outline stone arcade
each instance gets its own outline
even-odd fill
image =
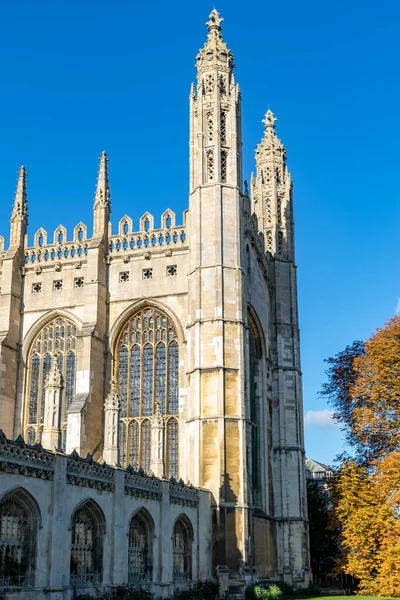
[[[117,235],[111,232],[108,157],[102,152],[94,204],[93,234],[80,221],[71,235],[60,225],[50,238],[42,227],[34,236],[34,246],[28,246],[26,170],[20,169],[12,216],[9,248],[0,237],[0,425],[3,431],[0,440],[0,587],[29,595],[70,599],[74,586],[82,589],[128,583],[149,585],[157,595],[167,595],[189,580],[219,576],[220,581],[283,580],[301,586],[309,582],[308,544],[300,362],[291,177],[285,163],[285,150],[275,131],[275,117],[269,109],[264,120],[264,135],[256,151],[256,171],[248,188],[242,182],[241,95],[233,74],[233,56],[222,39],[219,13],[211,11],[207,40],[197,56],[197,83],[190,89],[190,182],[189,207],[180,226],[170,208],[163,213],[160,226],[147,211],[135,229],[129,215],[120,218]]]

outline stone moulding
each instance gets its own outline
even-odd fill
[[[30,445],[26,444],[21,436],[18,436],[15,441],[8,440],[1,429],[0,431],[0,470],[6,472],[49,480],[53,478],[54,472],[54,459],[55,455],[51,452],[43,449],[40,444]]]
[[[152,476],[146,475],[142,468],[136,471],[130,466],[127,467],[125,475],[125,494],[135,497],[150,499],[158,501],[162,501],[162,481]]]
[[[192,484],[187,485],[186,486],[182,480],[178,481],[171,477],[169,485],[169,503],[188,507],[197,508],[199,504],[199,497],[198,490],[190,485]]]
[[[89,453],[85,459],[81,458],[75,450],[67,459],[67,483],[73,485],[77,485],[113,492],[115,489],[114,477],[115,469],[104,464],[104,465],[95,462]]]

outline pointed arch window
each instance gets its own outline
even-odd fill
[[[98,508],[93,502],[89,502],[76,510],[72,519],[71,542],[70,569],[70,583],[74,585],[79,584],[87,584],[100,583],[102,579],[102,550],[103,544],[102,535],[104,528],[104,524]]]
[[[36,549],[37,521],[34,510],[26,496],[28,496],[25,491],[16,491],[0,502],[0,587],[24,587],[33,585]]]
[[[164,455],[166,464],[166,474],[177,477],[179,472],[179,422],[178,417],[179,401],[179,349],[176,329],[172,321],[161,311],[151,308],[143,308],[133,315],[123,327],[116,344],[116,377],[121,408],[120,439],[120,461],[125,467],[129,462],[135,468],[141,467],[146,471],[150,469],[151,449],[151,418],[154,413],[156,400],[160,400],[160,410],[166,422]]]
[[[45,398],[45,385],[47,375],[51,367],[53,354],[58,352],[58,367],[62,375],[61,410],[61,429],[66,428],[67,411],[73,400],[75,388],[76,374],[76,355],[77,333],[76,325],[71,321],[63,317],[57,317],[46,324],[38,334],[32,343],[28,357],[28,383],[26,399],[25,422],[25,437],[32,443],[41,441],[44,420]],[[64,443],[65,445],[65,436],[63,436]]]
[[[152,562],[152,551],[153,523],[149,514],[142,508],[131,520],[129,531],[128,577],[128,582],[132,584],[137,582],[152,581],[153,560]]]
[[[255,505],[261,506],[262,502],[262,460],[263,452],[261,448],[262,414],[262,389],[260,389],[260,382],[262,351],[261,341],[257,325],[250,311],[248,311],[249,335],[249,376],[250,424],[251,454],[248,459],[251,464],[251,468],[252,500]]]
[[[192,550],[193,538],[191,522],[186,517],[182,516],[175,523],[173,534],[173,577],[174,581],[190,580],[192,577]]]

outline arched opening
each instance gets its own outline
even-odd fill
[[[179,422],[178,418],[179,406],[179,347],[176,327],[170,318],[161,310],[151,307],[142,307],[125,322],[117,339],[115,354],[115,370],[120,406],[120,462],[124,467],[130,463],[135,468],[141,467],[146,471],[150,469],[151,447],[151,417],[155,414],[156,404],[159,404],[160,412],[166,424],[166,431],[164,452],[165,462],[169,464],[167,456],[171,456],[171,468],[166,465],[166,471],[177,478],[179,471]],[[167,428],[172,416],[174,418],[170,427],[170,436]]]
[[[9,492],[0,502],[0,587],[30,587],[34,585],[34,577],[36,556],[37,534],[39,515],[39,510],[36,502],[26,490],[22,488]]]
[[[102,579],[103,541],[105,523],[102,511],[94,501],[89,500],[75,510],[72,518],[71,537],[70,574],[70,582],[72,585],[81,584],[90,584],[101,583]]]
[[[189,520],[185,515],[181,515],[175,523],[173,533],[173,580],[177,581],[192,580],[192,557],[193,535],[193,529]]]
[[[254,318],[249,309],[248,313],[249,335],[249,379],[250,420],[251,456],[251,483],[253,505],[262,506],[262,476],[261,478],[262,464],[261,437],[262,423],[262,412],[261,408],[262,396],[262,346],[259,331]]]
[[[25,435],[31,444],[41,441],[44,420],[45,400],[45,390],[46,380],[52,364],[52,358],[55,352],[58,356],[58,367],[62,375],[61,410],[61,429],[66,428],[67,411],[73,400],[75,390],[77,329],[75,323],[65,317],[58,316],[47,323],[34,338],[27,357],[28,373],[28,382],[26,398],[25,423]],[[65,435],[63,441],[65,447]]]
[[[153,548],[152,543],[154,532],[154,523],[149,513],[143,508],[132,517],[129,529],[128,571],[128,581],[130,584],[138,582],[152,581],[153,567]]]

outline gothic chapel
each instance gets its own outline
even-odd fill
[[[61,224],[51,236],[42,228],[35,233],[32,247],[27,242],[27,184],[25,167],[21,167],[13,206],[9,248],[0,236],[0,536],[0,591],[19,589],[24,599],[33,587],[40,598],[70,599],[72,590],[129,583],[147,585],[160,597],[191,580],[217,577],[222,591],[233,583],[255,580],[284,581],[303,587],[309,583],[308,542],[292,189],[284,145],[276,135],[274,114],[267,110],[262,139],[256,150],[256,172],[242,187],[241,93],[233,73],[233,56],[221,36],[221,19],[215,8],[209,17],[207,40],[197,56],[197,82],[190,88],[190,203],[180,226],[172,209],[166,209],[158,223],[148,211],[136,226],[126,214],[119,221],[117,234],[112,233],[107,155],[102,152],[94,202],[92,236],[81,221],[70,236]]]

